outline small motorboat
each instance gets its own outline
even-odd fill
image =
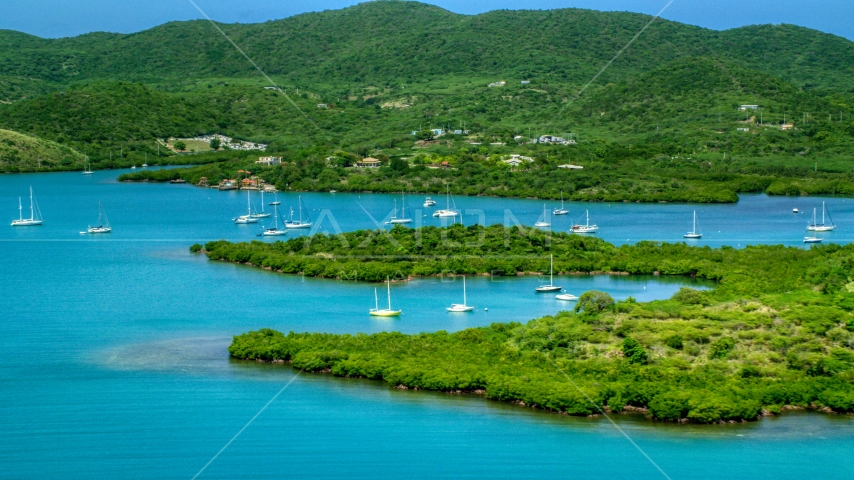
[[[563,293],[556,295],[556,299],[564,301],[577,301],[578,299],[579,298],[575,295],[566,293]]]

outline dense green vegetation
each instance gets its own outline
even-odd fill
[[[708,422],[753,419],[762,414],[777,413],[790,406],[849,412],[854,410],[854,260],[854,246],[827,245],[808,249],[767,246],[717,249],[648,242],[617,247],[595,238],[493,227],[452,227],[445,229],[395,229],[387,233],[364,231],[333,237],[321,236],[271,244],[212,242],[204,247],[211,258],[250,263],[284,271],[347,279],[436,274],[506,274],[547,269],[548,254],[554,254],[556,270],[564,272],[602,271],[696,276],[717,281],[709,292],[683,288],[669,300],[639,303],[631,299],[615,303],[605,292],[586,292],[574,310],[524,323],[497,324],[450,333],[348,335],[281,333],[267,329],[236,336],[228,351],[236,358],[291,363],[296,368],[345,376],[381,379],[393,386],[448,391],[474,391],[493,398],[576,415],[641,408],[658,420]]]
[[[854,195],[854,173],[849,170],[849,161],[842,155],[823,161],[816,172],[816,163],[807,165],[802,161],[731,156],[725,160],[719,154],[703,154],[692,156],[668,155],[655,145],[622,146],[578,145],[571,148],[563,147],[533,148],[529,146],[497,147],[474,146],[459,141],[440,151],[406,157],[389,157],[383,154],[376,155],[386,163],[378,169],[351,168],[358,155],[342,151],[334,152],[332,156],[320,160],[309,153],[284,155],[285,164],[275,167],[262,167],[251,162],[257,155],[197,167],[160,171],[143,171],[119,176],[120,181],[167,181],[179,178],[195,184],[204,176],[212,184],[226,178],[237,178],[239,170],[248,170],[281,190],[360,192],[401,192],[441,194],[449,187],[453,195],[482,195],[558,199],[563,191],[564,199],[615,202],[623,201],[714,202],[736,202],[738,193],[763,192],[774,195],[828,194],[839,195]],[[529,154],[533,161],[512,169],[502,161],[511,152]],[[557,167],[566,163],[581,165],[584,170],[570,170]],[[441,162],[448,162],[449,168],[437,168]]]
[[[0,172],[24,170],[29,171],[48,170],[77,169],[84,160],[84,155],[67,146],[50,141],[33,137],[16,132],[0,129]]]
[[[698,158],[717,164],[724,154],[768,164],[804,167],[846,159],[854,140],[854,44],[841,38],[794,26],[755,26],[717,32],[661,20],[655,21],[609,69],[576,100],[579,90],[650,18],[643,15],[570,9],[547,11],[496,11],[470,17],[415,2],[372,2],[341,10],[311,13],[256,25],[222,25],[229,35],[283,88],[278,91],[261,88],[270,86],[207,21],[175,22],[131,35],[96,33],[73,38],[45,40],[15,32],[0,32],[0,112],[0,126],[62,143],[87,154],[100,169],[115,163],[116,152],[133,156],[157,155],[156,138],[214,133],[271,144],[267,153],[287,155],[299,162],[321,162],[339,149],[365,156],[409,157],[418,152],[466,160],[460,149],[470,147],[487,157],[495,153],[519,153],[606,165],[620,171],[643,173],[629,188],[649,192],[647,200],[698,200],[718,196],[731,199],[740,187],[703,178],[684,178],[649,167],[674,156]],[[459,188],[522,196],[527,177],[513,186],[516,175],[490,180],[482,178]],[[471,134],[416,145],[411,132],[440,127],[470,130]],[[526,143],[531,136],[572,133],[580,144],[560,149]],[[307,190],[321,172],[314,167],[299,178],[278,179]],[[624,191],[626,186],[613,184],[590,192],[584,198],[619,200],[606,190]],[[739,112],[740,104],[760,104],[762,112]],[[213,162],[225,157],[203,153],[195,162]],[[810,192],[815,186],[799,179],[788,183]],[[162,151],[153,163],[178,163]],[[512,152],[518,135],[527,152]],[[778,128],[783,120],[795,122],[792,131]],[[671,193],[673,180],[689,185]],[[503,79],[506,86],[491,88],[486,84]]]

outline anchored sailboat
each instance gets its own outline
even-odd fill
[[[562,287],[553,285],[553,255],[550,255],[550,281],[548,285],[542,285],[536,288],[535,287],[535,292],[540,293],[558,291],[562,290]]]
[[[394,216],[386,223],[395,224],[407,224],[412,222],[412,218],[407,218],[406,214],[405,201],[405,197],[402,191],[402,199],[401,216],[399,219],[397,216],[396,198],[395,201],[395,205]]]
[[[589,211],[585,210],[586,223],[584,225],[578,224],[572,225],[570,229],[570,233],[594,233],[598,231],[598,226],[594,224],[595,225],[589,225]]]
[[[804,237],[803,243],[821,243],[823,239],[820,237],[814,235],[812,236],[808,236]],[[816,227],[816,209],[814,209],[813,221],[812,225]],[[812,230],[815,231],[827,231],[825,230]],[[810,230],[810,227],[808,227],[808,230]]]
[[[403,312],[400,310],[392,310],[390,296],[390,280],[387,276],[387,285],[388,305],[388,309],[379,309],[378,304],[378,299],[377,290],[375,287],[375,308],[369,310],[369,314],[373,316],[380,316],[385,317],[398,316]]]
[[[90,163],[87,156],[87,165],[83,172],[81,173],[84,175],[90,175],[94,173],[91,169],[91,161]]]
[[[257,223],[258,220],[252,216],[251,200],[249,191],[247,191],[247,214],[234,218],[234,222],[237,224],[244,224]]]
[[[810,231],[820,232],[831,231],[835,229],[835,225],[834,225],[826,208],[825,202],[822,202],[822,221],[820,225],[816,221],[816,211],[814,208],[814,215],[812,224],[807,226],[807,230]],[[826,214],[831,223],[827,224],[825,223],[825,216]]]
[[[261,194],[261,203],[262,207],[260,213],[256,212],[257,213],[250,213],[250,217],[258,219],[259,218],[266,218],[270,217],[270,213],[266,213],[264,210],[264,193],[262,189]]]
[[[466,290],[466,278],[467,277],[463,276],[463,286],[464,302],[461,304],[453,304],[445,310],[451,312],[468,312],[473,311],[475,307],[467,305]]]
[[[426,197],[423,206],[426,207],[431,207],[436,205],[436,203],[430,196]]]
[[[537,221],[534,225],[535,227],[544,228],[550,227],[551,225],[552,224],[547,221],[547,214],[546,205],[544,204],[542,220],[541,221]]]
[[[30,187],[30,218],[24,218],[21,200],[19,196],[19,219],[11,221],[11,226],[35,226],[44,224],[39,207],[34,198],[32,188]]]
[[[683,235],[684,238],[693,239],[698,239],[702,238],[702,233],[697,231],[697,224],[696,211],[694,211],[694,214],[693,227],[692,231],[687,233]]]
[[[554,209],[553,211],[553,215],[567,215],[570,211],[564,208],[564,201],[563,196],[561,190],[561,207],[558,209]]]
[[[451,208],[450,203],[451,202],[450,197],[449,187],[448,185],[446,196],[446,209],[442,209],[438,210],[433,213],[433,217],[457,217],[458,213],[454,204],[454,209]]]
[[[286,229],[280,229],[278,223],[279,217],[277,207],[282,203],[277,200],[269,204],[274,206],[274,215],[275,223],[274,227],[266,229],[262,233],[263,236],[280,236],[288,234]]]
[[[301,197],[298,197],[299,215],[298,221],[293,221],[293,211],[291,208],[289,220],[285,223],[285,227],[289,229],[295,229],[310,228],[313,224],[311,221],[307,211],[301,202]],[[306,221],[303,220],[303,215],[305,209]]]
[[[86,233],[91,234],[111,233],[112,229],[111,225],[104,210],[103,210],[101,202],[99,200],[99,214],[97,222],[97,226],[89,226]]]

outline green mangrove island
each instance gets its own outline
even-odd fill
[[[412,335],[390,332],[367,335],[280,332],[264,329],[235,336],[228,352],[236,359],[292,364],[293,368],[342,376],[383,380],[393,387],[479,393],[488,398],[573,415],[595,415],[605,412],[643,412],[654,420],[707,423],[750,420],[792,409],[812,409],[841,413],[854,411],[854,245],[821,245],[807,249],[769,245],[714,248],[652,242],[615,246],[599,239],[530,229],[457,225],[453,227],[351,232],[336,236],[319,235],[269,244],[214,242],[190,248],[207,254],[211,259],[254,265],[276,271],[340,279],[373,281],[431,275],[507,275],[548,270],[548,255],[554,255],[556,271],[580,274],[600,272],[694,276],[715,281],[713,288],[705,291],[683,288],[670,299],[643,303],[634,300],[616,301],[604,292],[586,292],[573,310],[524,323],[503,323],[451,333],[442,331]]]

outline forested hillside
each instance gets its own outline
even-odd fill
[[[115,151],[147,156],[156,151],[157,139],[217,133],[271,145],[268,150],[301,164],[330,158],[335,151],[403,159],[424,156],[463,164],[471,148],[484,157],[517,153],[605,165],[628,156],[609,152],[630,151],[632,160],[648,161],[660,156],[698,158],[715,162],[738,156],[798,167],[837,164],[852,148],[854,128],[854,42],[796,26],[754,26],[720,32],[658,19],[580,96],[583,86],[652,18],[646,15],[573,9],[538,11],[495,11],[469,17],[417,2],[381,1],[262,23],[220,25],[282,89],[276,91],[228,41],[206,21],[174,22],[133,34],[94,33],[71,38],[43,39],[13,31],[0,31],[0,127],[67,144],[89,156],[96,166],[108,167]],[[530,141],[547,133],[579,141],[558,154],[545,145],[531,146]],[[429,129],[468,131],[433,140]],[[221,156],[198,156],[192,163],[223,160]],[[758,105],[757,110],[740,110],[743,104]]]
[[[266,23],[221,25],[224,29],[268,74],[283,75],[295,81],[414,83],[435,76],[509,75],[544,76],[571,82],[585,82],[651,19],[648,15],[571,9],[536,11],[500,10],[472,16],[455,14],[434,6],[413,2],[386,1],[364,3],[347,9],[304,14]],[[104,78],[151,81],[169,78],[242,76],[254,74],[251,65],[204,20],[185,22],[174,22],[134,34],[94,33],[66,39],[47,40],[14,32],[0,33],[0,75],[14,75],[60,83],[83,78]],[[603,80],[618,79],[684,56],[717,55],[801,85],[817,88],[850,87],[854,64],[854,47],[848,40],[812,30],[787,25],[750,27],[719,32],[658,19],[605,75]]]

